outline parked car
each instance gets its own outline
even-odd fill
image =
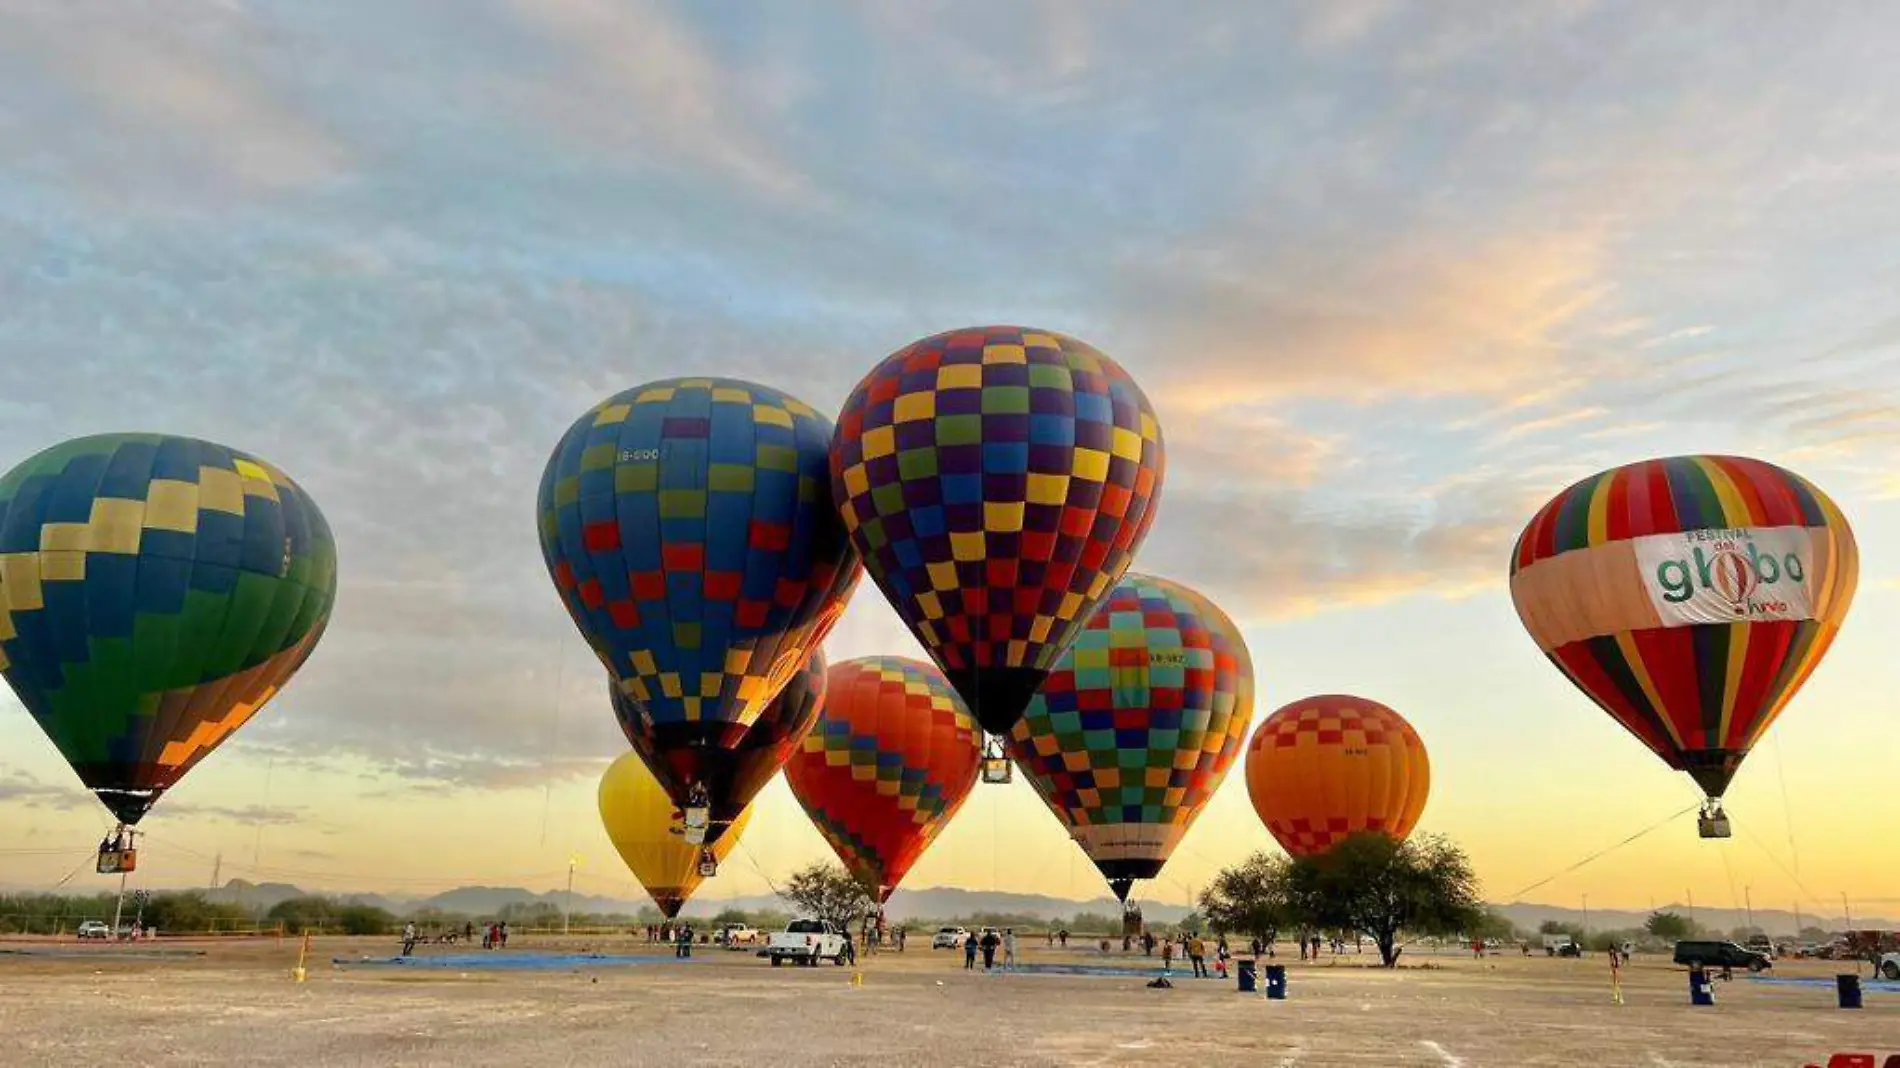
[[[1772,940],[1765,935],[1752,936],[1744,943],[1745,947],[1761,954],[1771,960],[1775,959],[1777,955],[1775,946]]]
[[[764,933],[743,923],[731,923],[723,926],[713,934],[713,943],[733,949],[755,945],[764,939]]]
[[[1880,976],[1888,981],[1900,981],[1900,953],[1887,953],[1882,955],[1877,969]]]
[[[90,920],[80,923],[76,933],[79,940],[110,940],[111,934],[110,926],[101,921]]]
[[[932,942],[932,949],[956,949],[962,947],[970,938],[970,932],[964,927],[947,926],[939,929],[934,936]]]
[[[1681,965],[1698,965],[1717,968],[1746,968],[1753,973],[1772,968],[1772,959],[1757,951],[1729,941],[1699,941],[1679,941],[1675,946],[1674,963]]]
[[[1581,948],[1569,934],[1547,934],[1542,937],[1547,956],[1562,957],[1581,957]]]
[[[800,918],[789,923],[785,931],[771,935],[765,953],[774,968],[789,960],[804,966],[815,966],[820,960],[829,960],[840,967],[844,962],[845,935],[837,926],[826,921],[812,918]]]

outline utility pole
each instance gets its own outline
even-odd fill
[[[1804,926],[1803,917],[1798,898],[1793,905],[1793,911],[1797,937]]]
[[[1752,909],[1752,887],[1744,886],[1744,896],[1747,915],[1747,923],[1752,932],[1755,927],[1755,921]]]
[[[220,880],[221,874],[221,849],[216,855],[214,862],[214,869],[211,877],[210,886],[211,889],[217,889],[221,884]]]
[[[1588,893],[1582,894],[1582,920],[1583,930],[1586,937],[1589,933],[1589,922]]]
[[[1696,922],[1695,908],[1692,889],[1686,890],[1687,906],[1689,913],[1689,919],[1693,927]]]
[[[1850,932],[1853,928],[1853,924],[1851,914],[1851,910],[1847,896],[1844,891],[1840,893],[1843,905],[1846,928]]]

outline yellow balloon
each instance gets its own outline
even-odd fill
[[[666,917],[674,918],[702,881],[698,868],[700,847],[687,843],[681,834],[674,833],[675,805],[637,753],[627,751],[610,766],[600,784],[598,798],[601,817],[609,837],[620,856]],[[734,819],[730,828],[711,847],[716,859],[723,861],[737,843],[750,816],[749,806]]]

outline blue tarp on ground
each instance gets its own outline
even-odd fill
[[[647,956],[568,953],[537,953],[510,951],[491,952],[382,958],[333,958],[332,964],[343,966],[383,966],[469,970],[552,970],[650,965],[685,965],[701,963],[704,958],[680,959],[668,956]]]
[[[1836,987],[1836,981],[1832,978],[1780,977],[1764,976],[1747,976],[1748,981],[1758,983],[1820,987],[1831,989]],[[1862,979],[1860,985],[1863,992],[1900,993],[1900,982],[1878,980]]]
[[[1152,979],[1163,974],[1158,964],[1144,967],[1110,965],[1033,963],[1019,965],[1006,971],[997,969],[1004,974],[1031,974]],[[1177,969],[1169,973],[1170,981],[1178,981],[1184,977],[1192,981],[1191,969]]]

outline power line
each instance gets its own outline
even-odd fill
[[[1513,900],[1521,901],[1524,895],[1577,870],[1608,854],[1637,840],[1699,808],[1700,803],[1688,806],[1660,820],[1612,845],[1588,855],[1575,863],[1522,889],[1511,895]]]

